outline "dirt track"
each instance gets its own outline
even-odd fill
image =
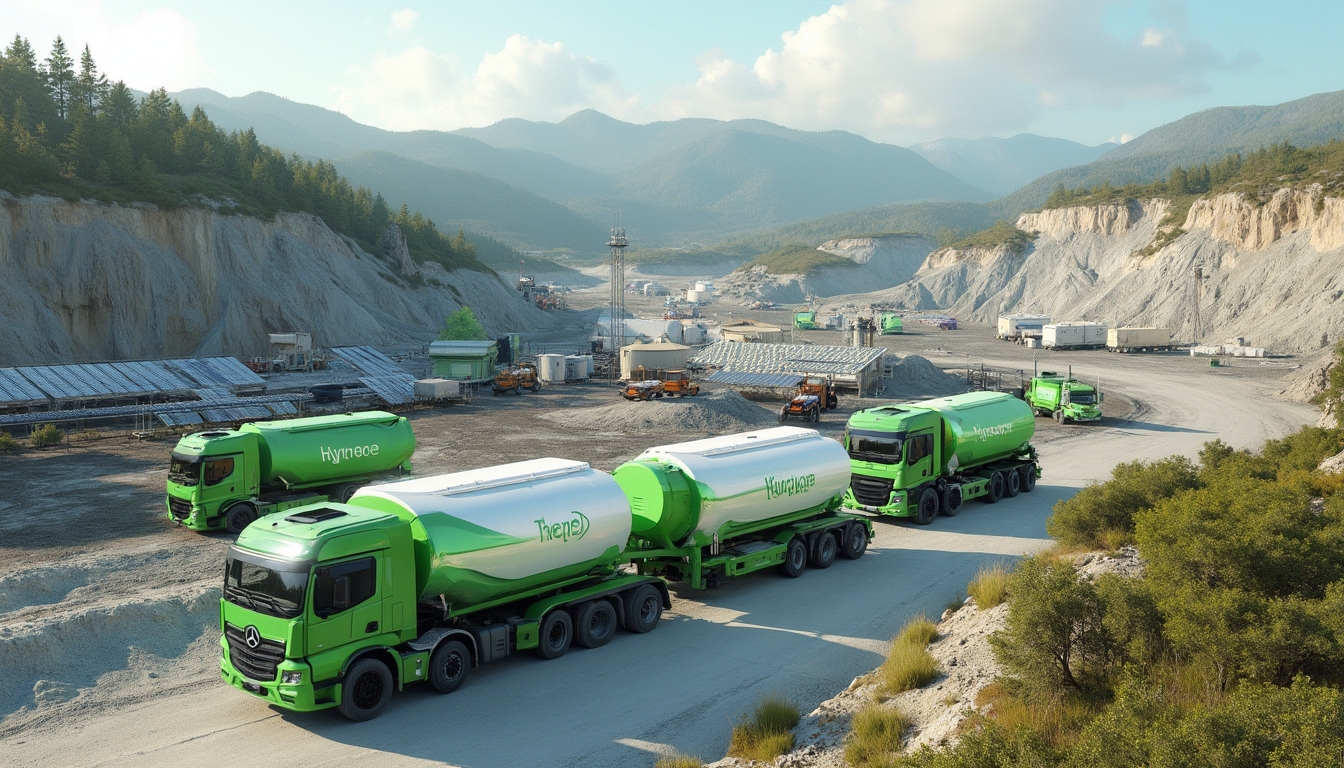
[[[765,692],[785,692],[807,711],[874,666],[894,630],[913,612],[938,613],[981,564],[1042,547],[1049,506],[1120,461],[1194,451],[1216,436],[1237,447],[1251,447],[1316,419],[1312,409],[1271,399],[1285,370],[1249,365],[1218,371],[1183,357],[1121,357],[1098,352],[1043,357],[1103,385],[1127,416],[1097,428],[1037,422],[1045,475],[1035,492],[992,506],[976,504],[927,528],[881,520],[874,546],[866,557],[792,580],[761,572],[706,594],[680,589],[664,624],[649,636],[621,635],[607,647],[544,663],[527,656],[484,667],[452,697],[408,688],[377,722],[351,725],[330,712],[297,716],[272,709],[218,681],[217,576],[228,535],[203,536],[177,529],[161,517],[165,456],[172,442],[104,441],[73,449],[0,458],[0,591],[0,765],[294,763],[332,765],[363,757],[385,764],[651,766],[656,751],[673,748],[714,760],[726,750],[729,724]],[[562,426],[538,417],[545,409],[610,405],[615,393],[598,385],[575,385],[517,398],[483,398],[471,406],[415,414],[417,473],[427,474],[550,455],[582,459],[608,471],[647,446],[692,437],[686,432],[632,434]],[[1031,351],[990,340],[982,329],[887,338],[899,354],[919,353],[948,368],[970,360],[1031,372]],[[850,409],[874,402],[847,398],[822,430],[835,435]]]

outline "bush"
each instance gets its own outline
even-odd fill
[[[20,444],[7,432],[0,431],[0,452],[12,452],[19,450]]]
[[[938,634],[936,624],[924,615],[919,614],[907,621],[898,634],[894,641],[896,643],[911,643],[921,647],[927,645],[937,638]]]
[[[1009,572],[1005,565],[1000,562],[980,570],[967,586],[967,592],[973,598],[978,609],[984,611],[1001,604],[1006,598]]]
[[[792,749],[794,742],[794,736],[791,730],[800,720],[800,714],[796,706],[785,698],[771,694],[757,703],[750,720],[744,720],[735,725],[732,732],[728,756],[768,762]]]
[[[1026,727],[1009,728],[1001,726],[992,720],[978,719],[974,728],[962,735],[956,747],[937,751],[925,746],[897,764],[911,768],[1045,768],[1060,764],[1062,756]]]
[[[872,768],[886,768],[893,765],[901,750],[903,733],[912,726],[912,721],[898,709],[871,703],[857,712],[852,719],[852,733],[844,751],[846,761],[851,765]]]
[[[697,757],[683,755],[677,755],[660,757],[655,764],[654,768],[703,768],[704,762]]]
[[[446,318],[444,327],[439,336],[439,340],[488,340],[488,335],[469,307],[464,306]]]
[[[921,687],[936,677],[939,671],[937,662],[922,644],[903,642],[898,641],[894,643],[887,658],[880,668],[880,675],[883,682],[882,687],[883,692],[894,694]]]
[[[1199,477],[1195,466],[1182,455],[1150,462],[1138,461],[1118,464],[1113,470],[1111,480],[1104,483],[1088,485],[1071,498],[1059,501],[1054,506],[1054,513],[1047,522],[1047,533],[1066,545],[1098,547],[1128,539],[1134,530],[1134,518],[1136,514],[1184,490],[1200,487]]]
[[[52,424],[46,424],[41,426],[30,435],[30,440],[35,447],[44,447],[61,443],[64,439],[65,435]]]

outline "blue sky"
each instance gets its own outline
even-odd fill
[[[806,130],[842,129],[901,145],[946,136],[1010,135],[1026,131],[1094,144],[1143,131],[1200,109],[1227,104],[1271,104],[1344,87],[1344,2],[985,0],[858,0],[837,4],[796,0],[655,3],[641,2],[165,2],[74,0],[0,0],[0,36],[23,34],[43,53],[58,32],[75,48],[87,43],[106,72],[140,89],[210,87],[233,97],[260,90],[343,111],[359,121],[397,130],[483,125],[505,117],[556,120],[587,106],[636,122],[682,117],[759,118]]]

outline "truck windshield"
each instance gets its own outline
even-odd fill
[[[1088,405],[1095,404],[1095,395],[1091,393],[1074,392],[1070,391],[1070,402],[1074,404],[1081,404]]]
[[[200,459],[196,457],[189,457],[172,454],[168,476],[173,483],[184,486],[194,486],[199,484],[201,464]]]
[[[885,432],[847,429],[845,441],[850,457],[858,460],[889,464],[896,464],[901,461],[903,440],[905,433],[889,433]]]
[[[248,553],[231,546],[226,561],[223,595],[225,600],[241,607],[279,618],[294,618],[302,613],[311,563],[304,561],[285,561],[275,560]]]

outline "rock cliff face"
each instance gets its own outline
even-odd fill
[[[1331,344],[1344,336],[1344,199],[1322,197],[1318,188],[1302,190],[1281,189],[1261,206],[1236,193],[1194,202],[1186,219],[1184,232],[1153,252],[1159,222],[1170,208],[1167,200],[1151,200],[1123,205],[1081,206],[1022,215],[1015,226],[1041,233],[1023,258],[1002,251],[958,252],[940,251],[930,255],[914,279],[893,289],[863,296],[861,300],[892,303],[915,310],[944,310],[967,320],[989,323],[1004,312],[1041,312],[1059,320],[1091,320],[1115,324],[1168,326],[1174,329],[1178,340],[1193,341],[1194,271],[1199,266],[1205,275],[1200,291],[1203,341],[1243,335],[1250,344],[1277,351],[1303,353],[1321,350],[1323,335]]]
[[[549,322],[544,313],[527,305],[493,273],[445,270],[437,264],[414,265],[399,231],[392,229],[383,239],[387,254],[371,255],[309,214],[280,214],[271,222],[199,208],[163,209],[148,205],[117,206],[40,197],[16,198],[0,191],[0,366],[195,355],[266,353],[268,332],[293,330],[312,331],[318,343],[329,346],[431,340],[446,316],[464,304],[472,306],[489,330],[531,330]]]
[[[825,266],[805,275],[773,275],[758,267],[748,272],[736,272],[717,282],[720,295],[745,302],[761,299],[783,303],[801,303],[810,295],[825,297],[871,290],[876,287],[897,285],[911,279],[935,245],[929,238],[913,235],[890,235],[879,237],[855,237],[830,240],[817,249],[845,257],[858,266]]]

